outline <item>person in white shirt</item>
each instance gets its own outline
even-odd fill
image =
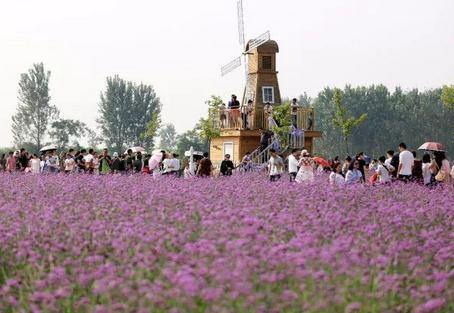
[[[392,182],[391,181],[390,172],[392,172],[391,168],[393,168],[392,165],[386,165],[386,160],[385,156],[381,156],[378,160],[378,163],[375,172],[376,172],[378,177],[378,181],[383,184]]]
[[[172,172],[177,176],[178,176],[180,169],[180,161],[177,157],[179,156],[173,152],[171,161],[172,167]]]
[[[432,181],[431,161],[431,158],[429,154],[427,153],[426,152],[423,156],[422,161],[422,172],[424,185],[430,185]]]
[[[334,164],[332,168],[334,170],[330,173],[329,177],[329,181],[331,185],[342,185],[345,183],[345,179],[343,175],[342,174],[342,168],[343,168],[340,162],[338,162]]]
[[[72,173],[74,171],[75,165],[76,164],[74,159],[72,155],[68,153],[66,156],[66,160],[64,161],[65,169],[65,173]]]
[[[84,159],[86,169],[89,173],[93,173],[94,165],[93,167],[93,163],[94,155],[93,157],[94,150],[90,148],[88,154],[84,155],[83,159]]]
[[[165,175],[171,174],[174,170],[174,166],[175,164],[173,160],[173,156],[171,153],[167,153],[165,154],[165,158],[162,162],[163,167],[162,174]]]
[[[36,154],[33,154],[33,155],[29,162],[30,164],[31,172],[34,174],[39,174],[40,172],[40,160]]]
[[[289,155],[288,160],[288,169],[290,178],[290,182],[294,182],[297,174],[298,172],[298,165],[299,161],[298,159],[300,152],[300,150],[298,149],[293,149],[291,154]]]
[[[270,179],[271,182],[279,180],[283,171],[283,166],[284,164],[282,158],[278,155],[277,154],[275,149],[270,149],[269,151],[271,155],[271,156],[268,162],[268,167]]]
[[[413,154],[409,151],[408,152],[406,144],[402,142],[402,143],[399,144],[399,148],[400,152],[399,157],[398,176],[399,180],[406,182],[410,180],[414,163],[414,158]]]

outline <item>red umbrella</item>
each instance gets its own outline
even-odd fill
[[[444,147],[441,143],[433,142],[426,142],[417,149],[420,150],[437,151],[444,151]]]
[[[313,158],[314,162],[315,162],[319,164],[324,167],[330,167],[330,163],[326,160],[320,157],[315,157]]]

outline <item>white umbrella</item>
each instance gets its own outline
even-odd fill
[[[128,149],[123,153],[126,154],[127,154],[128,150],[131,149],[133,153],[141,152],[142,154],[146,153],[144,148],[143,147],[135,146],[137,147],[132,147]]]
[[[51,150],[57,150],[57,147],[54,145],[47,145],[49,146],[42,147],[40,150],[40,152],[43,152]]]

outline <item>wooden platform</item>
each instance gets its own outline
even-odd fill
[[[222,130],[219,137],[213,138],[210,145],[210,157],[213,162],[220,162],[223,160],[226,153],[230,153],[232,161],[236,163],[240,162],[246,152],[253,152],[260,144],[260,130],[250,130],[230,129],[228,130]],[[304,137],[304,146],[311,154],[313,150],[313,139],[322,136],[321,131],[306,131]]]

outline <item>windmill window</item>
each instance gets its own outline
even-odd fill
[[[273,103],[274,103],[274,88],[271,86],[266,86],[262,87],[262,93],[263,103],[268,103],[266,102]]]
[[[272,57],[270,56],[262,56],[262,69],[267,70],[271,70],[272,68]]]

